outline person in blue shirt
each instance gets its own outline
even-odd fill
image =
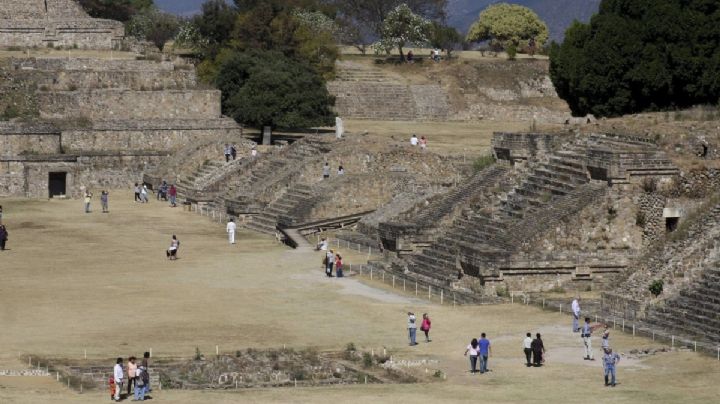
[[[478,351],[479,355],[478,355],[480,362],[480,373],[482,374],[488,371],[487,367],[489,355],[491,351],[490,345],[490,341],[486,338],[486,334],[482,332],[481,337],[478,341]]]
[[[609,347],[604,350],[605,353],[603,357],[604,374],[605,386],[610,386],[615,387],[616,383],[616,366],[620,360],[620,356],[612,351],[612,348]]]

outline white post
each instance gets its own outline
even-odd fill
[[[514,304],[514,295],[515,294],[511,293],[511,304]]]
[[[297,379],[294,379],[294,387],[297,387]]]
[[[88,360],[87,359],[87,351],[88,350],[84,349],[84,359]]]
[[[636,335],[636,328],[634,323],[632,327],[633,337]]]
[[[415,293],[417,297],[418,294],[418,284],[416,280],[415,285]]]
[[[545,300],[543,297],[542,302],[542,306],[544,309],[545,305]]]
[[[694,345],[694,352],[697,352],[697,343],[695,340]]]
[[[403,291],[406,291],[406,281],[403,277]]]
[[[671,337],[671,347],[675,348],[674,347],[675,337],[673,334]]]
[[[445,290],[441,289],[440,298],[440,302],[441,306],[443,304],[444,296],[444,291]]]
[[[151,357],[153,356],[152,352],[153,352],[152,348],[153,347],[149,348],[149,356]]]
[[[559,304],[559,313],[562,314],[562,304]]]
[[[395,275],[393,275],[392,280],[392,286],[394,290],[395,287]]]
[[[219,347],[220,346],[216,345],[216,356],[220,355],[219,354]]]
[[[60,379],[59,376],[59,372],[56,372],[56,380],[58,383]]]
[[[595,321],[597,324],[598,320],[598,316],[596,313],[595,317]]]
[[[370,270],[370,279],[373,280],[373,267],[371,267]]]
[[[624,333],[625,325],[625,320],[623,317],[622,322],[622,330]]]

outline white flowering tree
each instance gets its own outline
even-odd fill
[[[396,47],[399,52],[401,60],[405,60],[403,48],[408,44],[420,44],[428,42],[429,35],[432,31],[432,23],[428,20],[416,14],[405,4],[401,4],[389,13],[383,24],[381,40],[373,45],[376,52],[388,52]]]

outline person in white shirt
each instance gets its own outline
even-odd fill
[[[523,341],[523,350],[526,357],[526,366],[531,368],[532,364],[532,343],[533,339],[532,338],[531,333],[527,332],[526,337]]]
[[[410,143],[412,147],[417,146],[419,141],[416,135],[414,134],[413,134],[410,140]]]
[[[234,221],[234,219],[229,219],[231,220],[227,223],[226,230],[228,234],[229,243],[231,244],[235,244],[235,239],[236,225]]]
[[[580,304],[579,303],[580,297],[576,296],[572,303],[571,307],[572,311],[573,319],[572,328],[573,326],[573,332],[578,332],[580,331],[579,320],[581,312]]]
[[[113,374],[115,385],[115,389],[114,400],[119,403],[120,400],[120,396],[123,384],[124,377],[123,364],[122,366],[123,360],[122,358],[117,358],[116,365],[115,363]]]
[[[477,373],[477,364],[478,352],[479,348],[477,339],[473,338],[470,344],[466,347],[465,356],[469,354],[470,364],[470,373]]]
[[[251,157],[253,158],[257,157],[258,153],[256,148],[254,145],[251,150]]]

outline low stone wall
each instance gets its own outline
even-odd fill
[[[67,118],[85,118],[93,120],[132,119],[150,120],[155,119],[212,119],[221,117],[220,100],[220,92],[216,90],[174,90],[152,91],[110,90],[93,90],[89,91],[67,91],[38,93],[38,99],[41,117],[50,119]]]
[[[113,49],[118,48],[124,36],[124,29],[123,24],[117,21],[93,19],[63,20],[36,20],[0,19],[0,47],[57,47],[91,49]]]
[[[569,140],[568,135],[558,134],[530,133],[513,133],[497,132],[493,134],[492,147],[494,153],[497,159],[515,161],[513,160],[535,158],[553,151],[560,146],[562,142]]]
[[[60,153],[61,148],[60,141],[60,131],[51,125],[39,124],[31,124],[11,122],[0,122],[0,157],[7,157],[25,154],[51,154]]]

